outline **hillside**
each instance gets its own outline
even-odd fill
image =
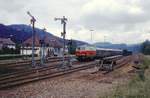
[[[1,24],[0,25],[0,37],[5,38],[10,38],[10,36],[12,40],[16,43],[21,43],[32,36],[32,30],[31,26],[30,26],[24,24],[20,24],[6,25],[8,26]],[[57,40],[61,43],[63,43],[63,42],[62,38],[60,38],[51,34],[50,32],[46,32],[46,34],[49,39],[53,39]],[[35,28],[36,34],[40,36],[40,37],[43,36],[44,33],[43,30],[39,29],[40,28]],[[75,40],[77,43],[77,45],[88,44],[86,43],[81,41]]]
[[[19,24],[7,25],[8,26],[1,24],[0,25],[0,37],[5,38],[10,38],[10,36],[12,40],[16,43],[21,43],[27,39],[32,36],[32,30],[31,26],[23,24]],[[141,48],[140,49],[141,45],[139,44],[128,45],[126,44],[113,44],[109,42],[104,42],[106,43],[100,42],[98,42],[94,44],[96,46],[102,48],[106,48],[121,49],[126,49],[130,50],[134,52],[139,52]],[[63,42],[62,38],[55,36],[52,34],[50,33],[52,32],[46,32],[46,34],[49,39],[53,39],[58,40],[62,45],[63,43]],[[35,29],[37,35],[41,36],[42,37],[44,33],[43,30],[42,30],[38,28]],[[77,44],[78,45],[89,44],[87,43],[82,41],[76,40],[74,40]],[[66,40],[67,42],[69,41],[67,40]]]

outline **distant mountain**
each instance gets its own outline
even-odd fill
[[[100,42],[93,44],[97,47],[102,48],[106,48],[119,49],[127,49],[136,53],[139,52],[140,52],[141,48],[141,44],[135,44],[131,45],[123,44],[113,44],[109,42],[104,42],[106,43]]]
[[[9,27],[2,24],[0,24],[0,37],[5,38],[12,38],[14,42],[16,42],[20,43],[21,41],[21,39],[25,40],[24,36],[23,39],[22,36],[22,32],[15,30]]]
[[[5,38],[10,38],[16,43],[21,43],[23,42],[32,36],[32,27],[27,25],[21,24],[16,24],[5,26],[7,25],[0,24],[0,37]],[[45,33],[46,35],[49,39],[53,39],[57,40],[61,43],[63,43],[63,42],[62,38],[60,38],[51,34],[52,33],[47,32]],[[43,30],[39,29],[40,28],[35,28],[36,33],[37,35],[42,37],[43,35],[44,37],[44,33]],[[75,40],[77,43],[77,45],[88,44],[86,43],[81,41]],[[67,40],[66,40],[67,42],[69,41]]]
[[[27,25],[21,24],[17,25],[19,24],[13,24],[15,25],[11,25],[7,26],[18,31],[21,31],[23,33],[23,37],[25,35],[27,35],[31,37],[32,35],[32,27]],[[45,33],[43,30],[36,28],[35,29],[36,34],[40,36],[44,36],[44,32]],[[46,34],[50,37],[57,37],[53,35],[50,33],[50,32],[46,32]]]
[[[8,25],[7,26],[2,24],[0,24],[0,37],[5,38],[10,38],[16,43],[21,43],[26,40],[32,36],[32,30],[31,26],[26,25],[22,24],[18,24]],[[131,45],[123,44],[114,44],[107,42],[103,43],[101,42],[97,42],[99,43],[95,43],[94,45],[101,48],[106,48],[121,49],[126,49],[130,50],[134,52],[139,52],[141,47],[141,44],[135,44]],[[48,32],[46,32],[46,36],[50,39],[54,39],[59,41],[62,45],[63,43],[63,39],[59,37],[55,36]],[[36,34],[42,37],[44,33],[43,34],[43,30],[36,28],[35,27]],[[78,45],[89,44],[87,43],[82,41],[74,40],[77,44]],[[69,40],[66,40],[66,44],[68,41]]]

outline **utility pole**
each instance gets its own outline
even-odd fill
[[[30,23],[31,21],[32,29],[32,67],[35,67],[35,60],[34,55],[35,51],[34,53],[35,45],[35,26],[36,18],[35,20],[34,15],[33,17],[29,11],[27,13],[31,18]]]
[[[106,36],[104,36],[104,44],[106,41]]]
[[[12,39],[14,35],[10,34],[12,35],[9,35],[9,38],[12,42],[13,40]],[[16,49],[16,46],[15,47]],[[14,52],[14,51],[13,50],[13,52]]]
[[[23,34],[21,34],[22,39],[21,40],[21,44],[20,42],[22,49],[22,58],[25,59],[24,54],[24,50],[25,46],[24,48],[23,38]],[[24,33],[24,28],[23,31]]]
[[[62,54],[63,58],[63,68],[65,65],[65,61],[64,57],[65,49],[65,43],[66,45],[65,41],[66,29],[66,25],[67,17],[66,19],[64,15],[62,18],[56,18],[53,20],[57,21],[57,20],[61,21],[61,23],[63,26],[63,32],[61,32],[61,36],[63,36],[63,43],[64,41],[63,50],[63,56]]]
[[[93,38],[92,33],[92,32],[95,30],[90,30],[91,34],[91,44],[93,41],[92,36]]]
[[[46,29],[44,27],[43,32],[44,35],[41,39],[41,65],[44,65],[45,57],[45,43],[46,33]]]

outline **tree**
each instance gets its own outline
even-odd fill
[[[75,41],[71,40],[70,39],[67,45],[68,45],[68,50],[69,54],[75,54],[76,49],[77,45]]]
[[[20,54],[21,46],[20,44],[16,44],[15,48],[16,46],[15,54]]]
[[[142,43],[141,48],[141,52],[146,55],[150,55],[150,41],[146,40],[146,41]]]

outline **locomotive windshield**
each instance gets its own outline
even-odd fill
[[[92,46],[81,46],[76,49],[78,50],[91,50],[96,51],[96,48]]]
[[[86,50],[92,50],[96,51],[96,48],[91,46],[90,47],[86,47]]]
[[[85,50],[85,47],[78,47],[77,50]]]

